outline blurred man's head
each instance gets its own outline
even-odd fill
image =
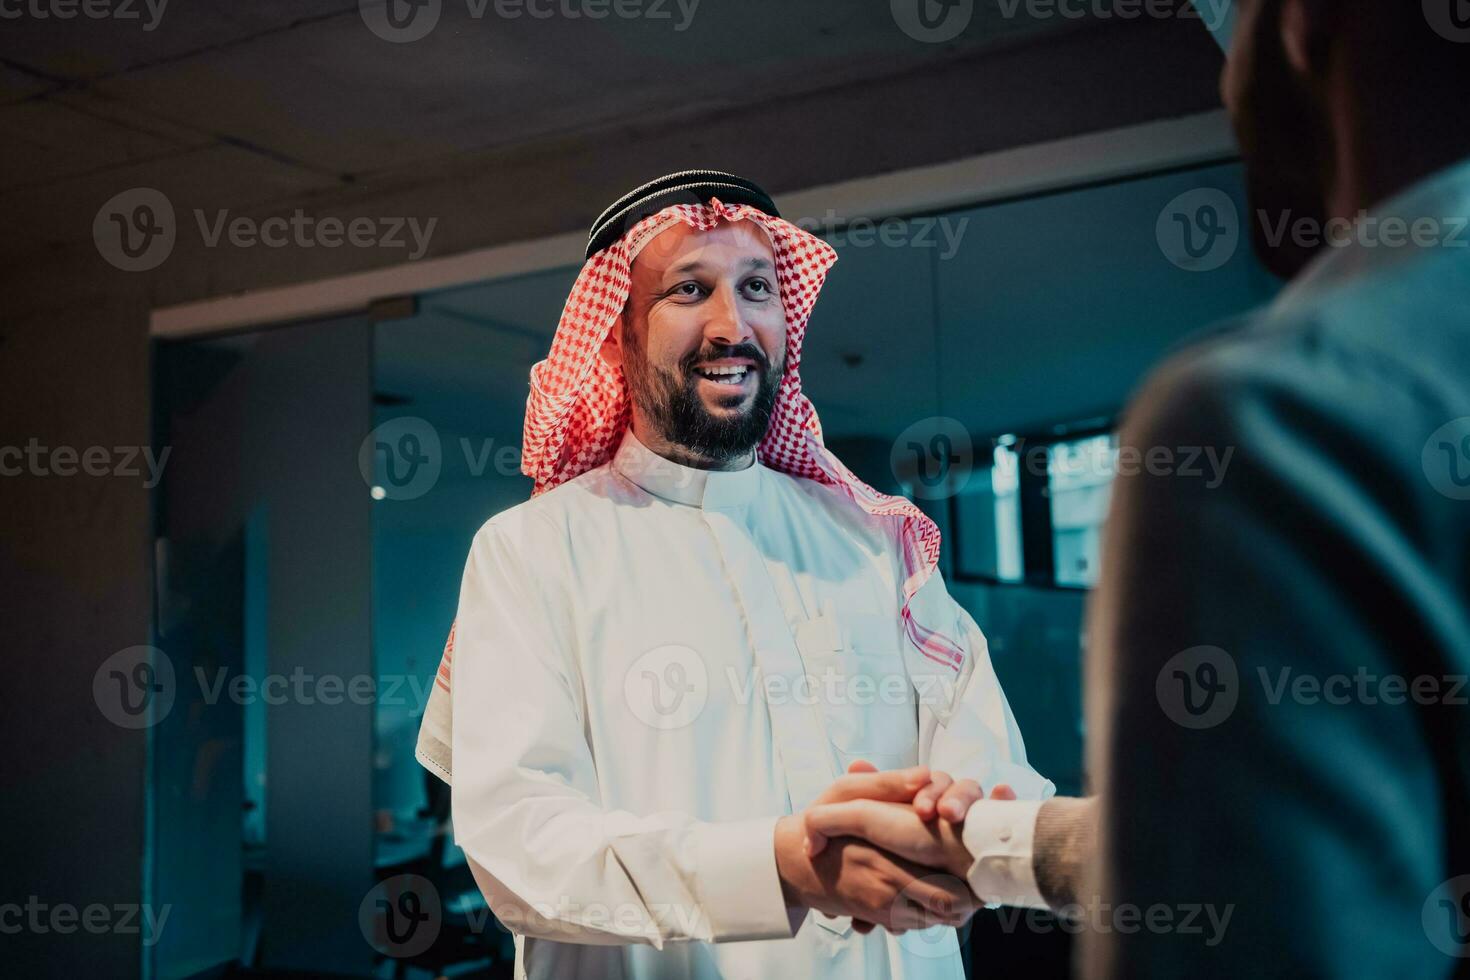
[[[736,220],[703,232],[680,222],[650,241],[632,262],[629,301],[602,350],[610,363],[621,366],[632,402],[634,435],[654,450],[689,465],[712,468],[743,465],[768,430],[785,365],[787,322],[777,283],[774,252],[764,231],[753,222]]]
[[[1434,171],[1470,154],[1470,127],[1465,127],[1463,105],[1470,82],[1470,0],[1240,0],[1236,31],[1222,81],[1222,94],[1234,124],[1246,166],[1254,245],[1269,269],[1290,278],[1312,257],[1286,236],[1270,242],[1265,230],[1285,220],[1351,217]],[[1444,6],[1443,24],[1430,15],[1436,3]],[[1465,39],[1456,41],[1455,25],[1463,20]]]

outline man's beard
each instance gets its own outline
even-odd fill
[[[633,403],[664,439],[688,452],[692,458],[720,463],[740,458],[760,443],[769,427],[785,365],[772,368],[767,358],[752,345],[747,344],[698,353],[681,364],[682,378],[664,367],[651,365],[633,330],[625,330],[623,369]],[[698,391],[700,378],[693,366],[709,361],[743,356],[755,361],[757,388],[749,406],[738,415],[722,418],[711,415]]]
[[[1326,223],[1332,140],[1325,121],[1325,113],[1291,71],[1279,33],[1279,3],[1267,2],[1272,9],[1264,10],[1256,22],[1257,33],[1251,45],[1254,64],[1233,121],[1245,166],[1252,243],[1259,258],[1272,273],[1286,280],[1295,277],[1318,252]],[[1293,232],[1299,222],[1316,233],[1309,238],[1310,247],[1295,242]]]

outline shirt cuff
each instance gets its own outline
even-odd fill
[[[699,898],[710,924],[713,941],[722,942],[789,938],[793,936],[792,924],[786,908],[775,859],[774,832],[778,817],[706,824],[695,827]]]
[[[1039,890],[1033,868],[1033,844],[1037,817],[1042,801],[1002,800],[980,800],[973,803],[964,820],[961,840],[975,860],[966,874],[973,893],[985,903],[1044,909],[1048,907]]]

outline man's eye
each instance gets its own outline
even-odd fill
[[[764,297],[772,294],[772,290],[770,285],[766,280],[757,278],[750,280],[746,283],[746,289],[750,292],[758,296]]]
[[[677,296],[694,298],[703,295],[703,288],[696,282],[691,281],[677,285],[673,290],[671,294]]]

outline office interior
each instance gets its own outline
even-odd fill
[[[79,904],[141,903],[172,909],[155,942],[124,932],[16,937],[18,962],[45,962],[47,971],[114,977],[509,976],[509,934],[493,922],[454,842],[446,791],[413,757],[414,740],[455,609],[468,543],[481,523],[530,495],[518,458],[529,368],[546,353],[595,213],[622,190],[681,166],[715,166],[761,179],[788,216],[831,241],[839,254],[808,331],[802,374],[830,447],[872,487],[912,497],[946,535],[940,566],[952,593],[980,624],[1035,766],[1067,794],[1086,791],[1081,671],[1086,597],[1095,578],[1120,414],[1139,380],[1175,346],[1272,298],[1280,287],[1241,240],[1217,263],[1181,254],[1167,243],[1182,202],[1208,200],[1247,214],[1241,166],[1218,96],[1221,44],[1199,17],[1120,17],[1100,3],[1075,16],[1006,15],[1007,5],[978,1],[966,30],[936,44],[905,35],[886,3],[706,1],[686,30],[625,19],[485,22],[448,3],[433,34],[407,45],[374,39],[353,2],[219,2],[168,11],[153,32],[98,20],[21,19],[0,29],[3,126],[12,140],[0,192],[13,231],[1,241],[9,308],[0,368],[14,431],[49,444],[169,447],[162,479],[11,482],[11,510],[34,534],[13,552],[17,678],[46,675],[60,693],[12,712],[23,750],[11,790],[15,880]],[[220,246],[195,213],[415,216],[437,221],[428,250]],[[159,187],[179,214],[174,254],[153,270],[124,272],[99,257],[91,226],[100,203],[130,187]],[[446,904],[441,941],[414,957],[387,956],[366,936],[364,904],[381,882],[406,873],[430,878]],[[165,652],[178,696],[157,722],[128,728],[98,713],[93,682],[103,660],[138,645]],[[987,964],[1065,977],[1072,939],[1066,930],[1016,930],[985,910],[969,934]],[[422,423],[437,441],[433,485],[407,493],[372,439]],[[303,677],[311,695],[271,697],[270,681]]]

